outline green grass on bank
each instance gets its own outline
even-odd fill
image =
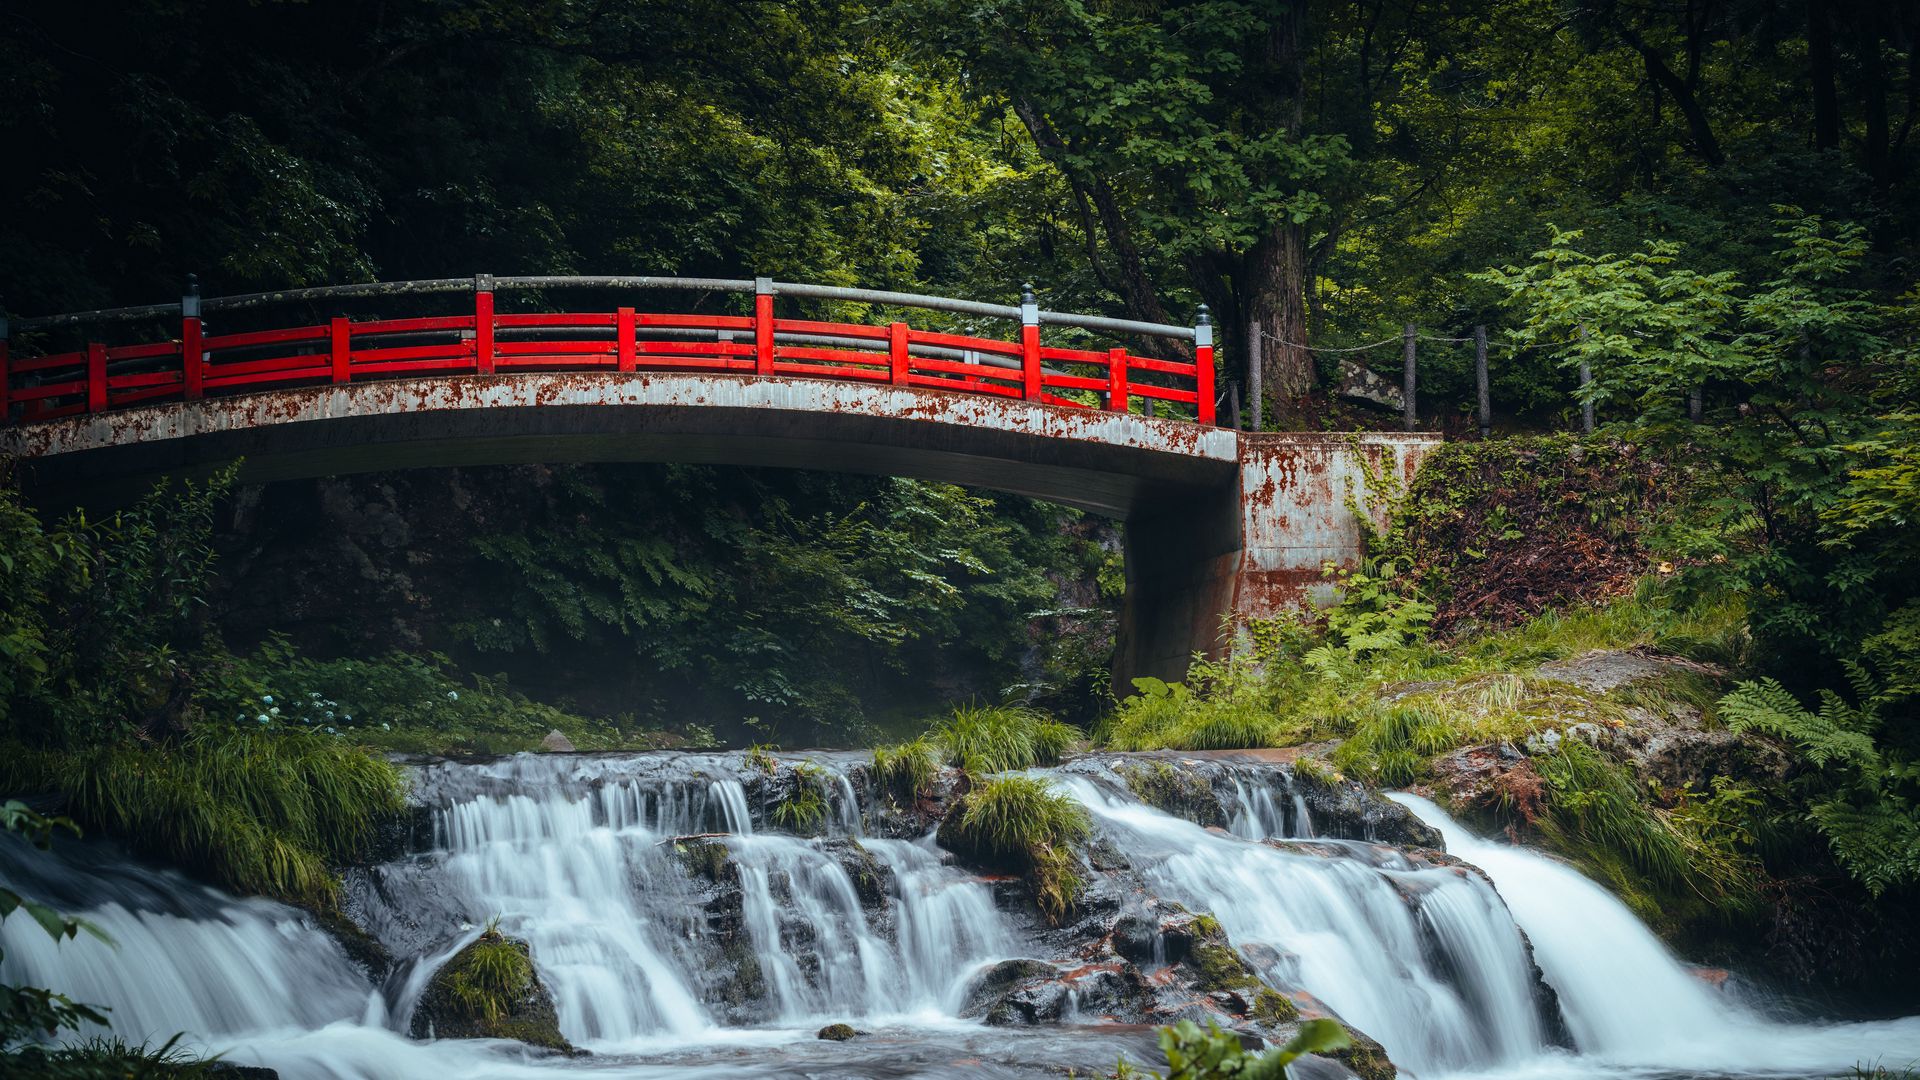
[[[53,750],[12,743],[0,744],[0,789],[18,793],[54,795],[67,814],[91,829],[122,840],[140,851],[187,868],[239,893],[266,895],[319,909],[333,906],[338,883],[332,867],[354,860],[372,844],[382,823],[401,812],[403,789],[399,771],[382,757],[343,740],[306,731],[256,730],[209,724],[180,739],[154,744],[123,742],[76,750]]]

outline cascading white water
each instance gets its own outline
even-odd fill
[[[1382,1043],[1396,1062],[1415,1071],[1508,1065],[1530,1059],[1544,1048],[1543,1030],[1534,1004],[1524,944],[1493,891],[1476,877],[1448,870],[1420,869],[1400,858],[1375,865],[1361,859],[1290,853],[1265,844],[1221,835],[1107,791],[1081,777],[1061,777],[1061,786],[1095,814],[1101,825],[1124,839],[1122,846],[1159,893],[1213,913],[1236,945],[1267,944],[1283,958],[1268,975],[1283,985],[1305,989]],[[1354,850],[1378,858],[1382,849],[1352,844]],[[1401,896],[1412,894],[1418,917]]]
[[[27,919],[0,922],[1,980],[53,986],[112,1009],[116,1035],[159,1038],[186,1030],[189,1043],[276,1068],[286,1077],[551,1076],[554,1069],[615,1069],[619,1075],[786,1075],[780,1059],[805,1052],[817,1021],[845,1021],[963,1042],[989,1030],[953,1021],[970,976],[994,960],[1026,952],[981,882],[947,864],[931,840],[850,839],[862,827],[854,787],[829,763],[832,839],[811,840],[757,828],[738,756],[648,755],[633,757],[531,757],[425,768],[416,788],[435,810],[432,848],[382,865],[357,887],[354,915],[413,965],[378,990],[303,913],[261,900],[242,901],[82,846],[13,864],[0,849],[0,876],[67,903],[115,937],[117,949],[86,938],[56,945]],[[1277,984],[1306,991],[1379,1040],[1409,1073],[1546,1077],[1810,1074],[1875,1060],[1899,1067],[1920,1058],[1920,1020],[1829,1026],[1767,1024],[1694,979],[1612,897],[1558,862],[1468,836],[1429,804],[1402,799],[1445,834],[1451,851],[1487,870],[1509,903],[1473,873],[1419,867],[1391,848],[1351,841],[1271,842],[1313,827],[1287,776],[1233,775],[1235,837],[1169,817],[1083,775],[1061,773],[1057,782],[1091,810],[1155,892],[1211,913]],[[528,939],[569,1036],[597,1051],[587,1062],[529,1057],[517,1044],[404,1039],[411,1010],[432,971],[497,915],[508,933]],[[702,899],[714,895],[675,852],[674,838],[717,831],[742,884],[737,920],[768,987],[763,1011],[730,1012],[716,997],[716,949]],[[1548,1050],[1518,919],[1559,998],[1581,1053]],[[1064,1037],[1025,1030],[991,1037],[1032,1041],[1037,1063]],[[704,1045],[724,1063],[702,1071],[685,1055]],[[923,1060],[933,1076],[955,1058],[939,1050]]]
[[[1018,944],[995,909],[987,886],[948,867],[929,839],[916,842],[876,839],[863,841],[868,850],[891,870],[897,899],[895,936],[908,987],[920,997],[902,1000],[902,1012],[955,1012],[969,975],[991,960],[1012,955]]]
[[[1589,1075],[1602,1064],[1735,1073],[1827,1074],[1847,1071],[1858,1063],[1884,1061],[1901,1067],[1920,1059],[1920,1018],[1844,1025],[1795,1025],[1757,1017],[1689,973],[1648,929],[1614,896],[1570,867],[1525,849],[1476,838],[1427,799],[1397,793],[1389,795],[1442,833],[1448,852],[1482,869],[1493,879],[1515,920],[1531,939],[1537,963],[1559,996],[1566,1022],[1583,1057],[1570,1075]]]

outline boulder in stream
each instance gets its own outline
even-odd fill
[[[525,941],[509,938],[492,928],[454,955],[429,981],[414,1012],[410,1034],[416,1038],[494,1038],[509,1039],[569,1054],[576,1052],[559,1030],[554,1000],[532,963],[530,947]]]

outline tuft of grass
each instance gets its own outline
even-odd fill
[[[819,831],[826,821],[830,808],[827,796],[825,775],[819,767],[807,762],[794,766],[792,782],[772,811],[770,817],[773,823],[801,835],[810,835]]]
[[[1054,764],[1082,736],[1077,728],[1051,719],[1036,710],[1018,706],[969,706],[956,708],[951,716],[934,729],[930,736],[944,749],[948,762],[973,775],[986,775]]]
[[[778,769],[779,763],[772,753],[773,747],[768,744],[753,744],[745,751],[744,759],[747,766],[769,777],[774,776]]]
[[[1462,725],[1449,712],[1429,706],[1398,705],[1376,711],[1360,722],[1352,735],[1333,752],[1333,763],[1345,772],[1373,783],[1389,786],[1408,785],[1424,773],[1431,757],[1461,745]]]
[[[264,895],[316,908],[332,909],[338,892],[332,866],[356,860],[374,841],[381,824],[402,812],[403,783],[399,771],[384,759],[339,739],[302,732],[204,728],[177,741],[153,746],[124,742],[66,752],[0,744],[0,788],[57,795],[66,812],[90,828],[198,872],[237,892]]]
[[[1090,821],[1086,810],[1033,776],[992,777],[971,790],[951,808],[940,829],[937,841],[948,849],[1023,869],[1030,877],[1043,913],[1056,924],[1067,914],[1083,884],[1078,874],[1072,846],[1090,835]]]
[[[465,1015],[490,1028],[497,1027],[532,986],[534,971],[530,957],[524,949],[500,933],[496,919],[491,921],[479,938],[456,958],[453,969],[447,974],[446,985],[452,999]]]
[[[47,1080],[103,1080],[123,1077],[144,1080],[184,1080],[231,1075],[215,1058],[203,1059],[178,1045],[179,1034],[157,1046],[147,1043],[130,1043],[118,1037],[96,1036],[55,1045],[26,1045],[11,1051],[0,1051],[0,1075]]]
[[[930,794],[942,764],[940,748],[930,736],[924,736],[889,747],[877,747],[872,752],[872,775],[876,784],[890,797],[898,801],[912,802]]]

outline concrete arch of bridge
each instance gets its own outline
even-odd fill
[[[106,412],[0,430],[0,451],[18,458],[22,482],[43,504],[123,502],[163,474],[200,473],[241,458],[243,483],[402,468],[540,462],[652,461],[789,467],[906,476],[1001,490],[1061,503],[1124,521],[1128,585],[1115,661],[1116,687],[1137,674],[1178,679],[1195,652],[1217,652],[1228,618],[1261,617],[1305,599],[1324,561],[1353,563],[1361,538],[1345,503],[1363,487],[1367,468],[1409,476],[1427,437],[1255,436],[1195,424],[956,393],[810,379],[709,374],[568,372],[425,378],[318,386]]]

